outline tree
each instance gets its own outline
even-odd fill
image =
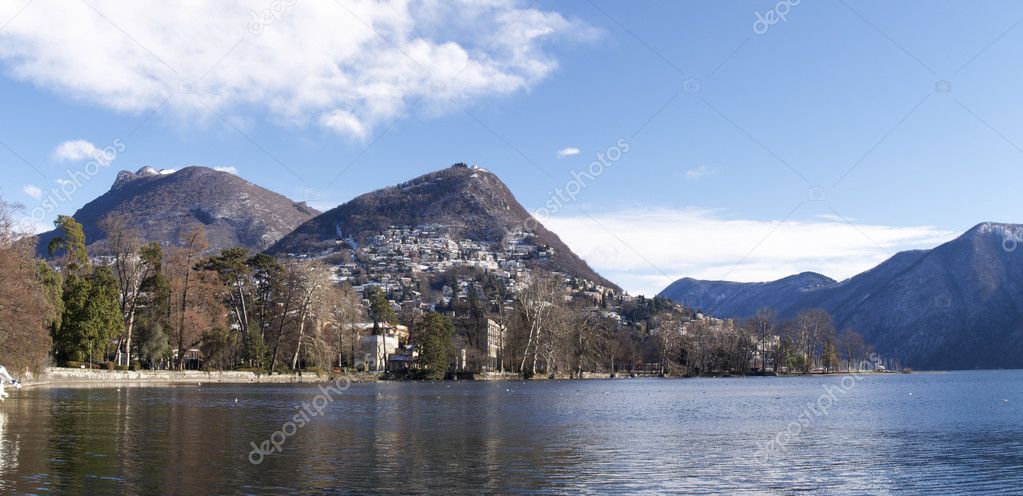
[[[60,215],[54,224],[60,234],[49,242],[48,251],[51,256],[63,250],[65,254],[63,265],[65,277],[87,274],[91,271],[91,265],[86,246],[86,239],[83,226],[71,217]]]
[[[539,358],[540,342],[545,338],[544,333],[550,329],[555,312],[555,305],[561,304],[563,291],[563,281],[556,275],[535,270],[527,286],[518,295],[516,299],[516,310],[519,315],[519,320],[526,335],[519,370],[524,376],[535,375]],[[532,365],[528,370],[525,363],[532,357]]]
[[[837,345],[841,359],[845,362],[847,370],[861,370],[863,363],[867,360],[870,348],[866,343],[862,335],[856,331],[851,329],[846,329],[837,337]]]
[[[64,310],[63,293],[64,280],[60,273],[45,261],[37,260],[37,275],[50,305],[50,311],[47,315],[46,323],[52,343],[52,337],[59,331]]]
[[[752,318],[747,321],[745,325],[750,333],[757,343],[757,349],[760,360],[760,372],[765,373],[767,369],[767,360],[769,355],[768,342],[773,339],[777,332],[777,327],[775,323],[775,315],[772,309],[764,308],[759,310]],[[777,371],[777,364],[774,369]]]
[[[86,245],[86,240],[82,225],[69,216],[60,216],[54,224],[62,234],[49,242],[48,249],[51,255],[63,250],[65,254],[63,271],[65,280],[62,286],[64,306],[59,327],[54,335],[57,357],[66,361],[85,361],[103,357],[110,340],[118,336],[123,328],[119,303],[120,293],[117,280],[109,267],[101,267],[93,270]]]
[[[99,224],[107,235],[106,244],[114,260],[113,267],[119,284],[121,312],[124,320],[124,334],[118,346],[116,360],[120,365],[123,357],[126,363],[131,361],[132,341],[138,310],[143,298],[142,289],[146,281],[159,271],[162,263],[162,249],[158,243],[143,245],[139,231],[129,227],[124,217],[114,215],[104,218]]]
[[[227,303],[232,317],[235,322],[243,340],[247,340],[250,327],[250,310],[251,288],[253,267],[249,263],[251,258],[248,249],[237,247],[222,250],[219,256],[209,257],[201,266],[206,270],[216,271],[222,281],[229,289]]]
[[[329,293],[329,288],[333,284],[330,269],[320,263],[296,262],[290,266],[290,270],[294,270],[297,274],[301,290],[298,312],[298,331],[292,363],[292,370],[298,370],[299,362],[303,344],[306,338],[306,329],[311,320],[315,330],[314,336],[318,336],[324,322],[328,321],[330,312]]]
[[[14,230],[13,216],[20,206],[0,200],[0,289],[0,357],[3,363],[13,374],[18,375],[29,370],[37,371],[46,365],[51,347],[51,340],[47,326],[53,324],[56,317],[54,310],[52,288],[48,287],[46,280],[47,275],[56,276],[55,272],[44,272],[34,259],[32,253],[34,238],[20,238]]]
[[[226,311],[222,304],[222,294],[223,288],[217,273],[197,267],[201,255],[208,247],[204,226],[198,225],[182,236],[182,246],[172,251],[167,265],[172,297],[171,313],[175,327],[174,344],[178,354],[176,367],[183,370],[188,350],[200,344],[204,333],[215,328],[225,326]]]
[[[158,363],[166,363],[172,355],[171,338],[174,327],[172,323],[171,282],[165,273],[166,266],[162,263],[163,255],[159,244],[152,244],[146,255],[159,262],[152,276],[144,281],[140,292],[142,300],[139,304],[137,330],[137,351],[141,362],[151,369],[156,367]]]
[[[325,365],[335,359],[338,368],[344,365],[345,336],[351,336],[352,330],[356,328],[355,324],[361,321],[362,311],[361,300],[349,283],[330,285],[324,299],[324,304],[329,312],[327,324],[322,327],[318,341],[321,342],[320,356],[321,363]],[[353,339],[352,344],[354,357],[357,339]]]
[[[369,301],[368,311],[373,324],[374,334],[381,334],[381,325],[386,324],[392,324],[398,321],[397,314],[393,309],[385,293],[381,287],[377,286],[372,286],[368,288],[366,297]]]
[[[119,304],[120,295],[117,281],[110,267],[98,267],[90,275],[69,275],[64,286],[64,298],[65,306],[60,329],[55,339],[57,346],[58,358],[67,361],[92,362],[97,358],[103,359],[109,343],[121,333],[124,325]]]
[[[207,370],[228,369],[234,365],[235,351],[238,345],[238,335],[225,327],[218,326],[204,332],[202,336],[202,341],[200,347],[204,359],[203,368]]]
[[[253,307],[252,313],[263,345],[246,344],[246,355],[244,359],[254,365],[258,362],[263,362],[268,358],[269,346],[274,328],[281,308],[278,304],[286,288],[287,271],[284,266],[273,257],[265,254],[257,254],[247,261],[254,282]],[[252,326],[250,322],[250,334]]]
[[[670,310],[660,312],[652,319],[656,326],[653,332],[660,370],[660,375],[667,375],[670,366],[674,365],[672,357],[678,357],[682,339],[682,330],[683,326],[682,317],[677,312]]]
[[[818,350],[822,350],[825,338],[834,334],[834,326],[832,318],[826,311],[819,309],[811,309],[800,312],[795,318],[794,327],[798,341],[799,350],[803,355],[802,368],[804,373],[808,373],[819,356]]]
[[[381,324],[395,324],[398,320],[397,315],[391,306],[383,289],[378,286],[371,286],[368,290],[367,298],[369,302],[368,310],[370,318],[373,323],[373,331],[374,335],[384,335]],[[384,362],[386,362],[386,349],[380,351],[383,355]]]
[[[451,342],[454,332],[454,326],[448,317],[435,312],[426,314],[417,332],[420,345],[420,363],[425,367],[425,378],[432,380],[440,380],[445,377],[449,366],[453,350]]]
[[[243,358],[253,367],[260,368],[264,366],[264,362],[268,351],[263,334],[257,325],[251,324],[247,332],[243,345]]]

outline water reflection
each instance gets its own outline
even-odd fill
[[[792,421],[832,378],[401,384],[356,385],[327,407],[325,416],[313,419],[259,466],[248,462],[252,444],[266,439],[320,392],[313,386],[241,386],[23,390],[0,407],[0,492],[104,494],[302,494],[386,492],[431,494],[536,492],[707,493],[817,491],[839,494],[969,491],[986,494],[1011,494],[1023,481],[1023,394],[1017,388],[1023,372],[871,377],[776,456],[763,462],[754,455],[758,446]]]

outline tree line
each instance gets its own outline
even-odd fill
[[[315,260],[285,260],[235,247],[211,254],[202,224],[186,230],[175,247],[145,242],[143,234],[117,217],[108,217],[99,224],[105,235],[91,254],[81,223],[62,215],[55,222],[59,235],[49,243],[50,262],[35,259],[35,239],[16,236],[13,218],[18,206],[0,201],[0,356],[12,370],[37,369],[48,364],[116,368],[243,370],[273,372],[356,368],[362,359],[361,339],[392,324],[405,324],[418,353],[417,377],[443,379],[464,349],[468,371],[497,370],[529,376],[582,376],[586,373],[696,375],[835,371],[855,368],[871,351],[856,331],[837,332],[829,314],[819,310],[806,311],[782,323],[766,310],[743,322],[705,320],[695,312],[661,298],[630,298],[609,292],[595,296],[584,281],[537,269],[515,287],[490,272],[460,269],[440,275],[434,283],[453,288],[450,297],[429,310],[394,304],[402,297],[370,284],[362,295],[346,282],[337,282],[330,267]]]

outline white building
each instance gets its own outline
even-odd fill
[[[356,364],[363,363],[366,371],[385,371],[388,355],[399,352],[400,344],[400,340],[397,335],[391,334],[389,335],[371,335],[362,337],[360,341],[360,355],[356,361]]]

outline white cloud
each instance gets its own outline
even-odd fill
[[[591,218],[587,216],[566,216],[549,218],[544,223],[600,273],[631,292],[650,295],[658,293],[676,279],[687,276],[702,279],[744,281],[768,281],[805,271],[814,271],[841,280],[873,267],[896,252],[908,249],[931,248],[958,235],[926,226],[901,227],[855,223],[851,225],[841,220],[818,219],[778,222],[722,218],[719,212],[701,209],[656,209],[603,213]]]
[[[570,147],[559,150],[557,154],[559,158],[577,155],[582,151],[578,148],[573,147]]]
[[[50,230],[54,229],[54,225],[45,223],[28,216],[22,216],[17,222],[17,227],[20,234],[27,235],[34,235],[50,231]]]
[[[701,165],[702,166],[687,170],[685,174],[687,180],[696,181],[716,174],[720,171],[718,168]]]
[[[339,109],[325,114],[320,117],[320,125],[332,130],[342,135],[350,135],[360,139],[364,138],[367,132],[363,123],[353,113]]]
[[[223,167],[214,167],[214,170],[218,171],[223,172],[229,173],[234,175],[238,175],[238,171],[236,167],[232,166],[225,166]]]
[[[115,153],[106,153],[87,140],[72,140],[66,141],[57,146],[53,153],[54,160],[65,162],[76,162],[88,160],[94,160],[98,163],[104,165],[109,165],[115,157]]]
[[[233,110],[259,109],[292,126],[318,123],[328,129],[357,137],[364,136],[376,125],[402,117],[414,102],[427,113],[446,112],[482,97],[510,94],[528,89],[554,71],[559,65],[547,47],[565,39],[586,40],[596,37],[595,29],[558,13],[523,6],[518,0],[345,0],[341,2],[269,2],[265,0],[227,0],[219,3],[185,2],[94,0],[70,3],[57,0],[36,0],[19,13],[22,3],[0,2],[0,19],[14,19],[0,34],[0,60],[11,77],[36,84],[78,100],[89,101],[117,111],[140,113],[165,106],[181,116],[225,114],[232,119]]]
[[[34,185],[27,185],[22,188],[22,190],[25,194],[34,199],[38,199],[42,197],[43,191],[38,187]]]

